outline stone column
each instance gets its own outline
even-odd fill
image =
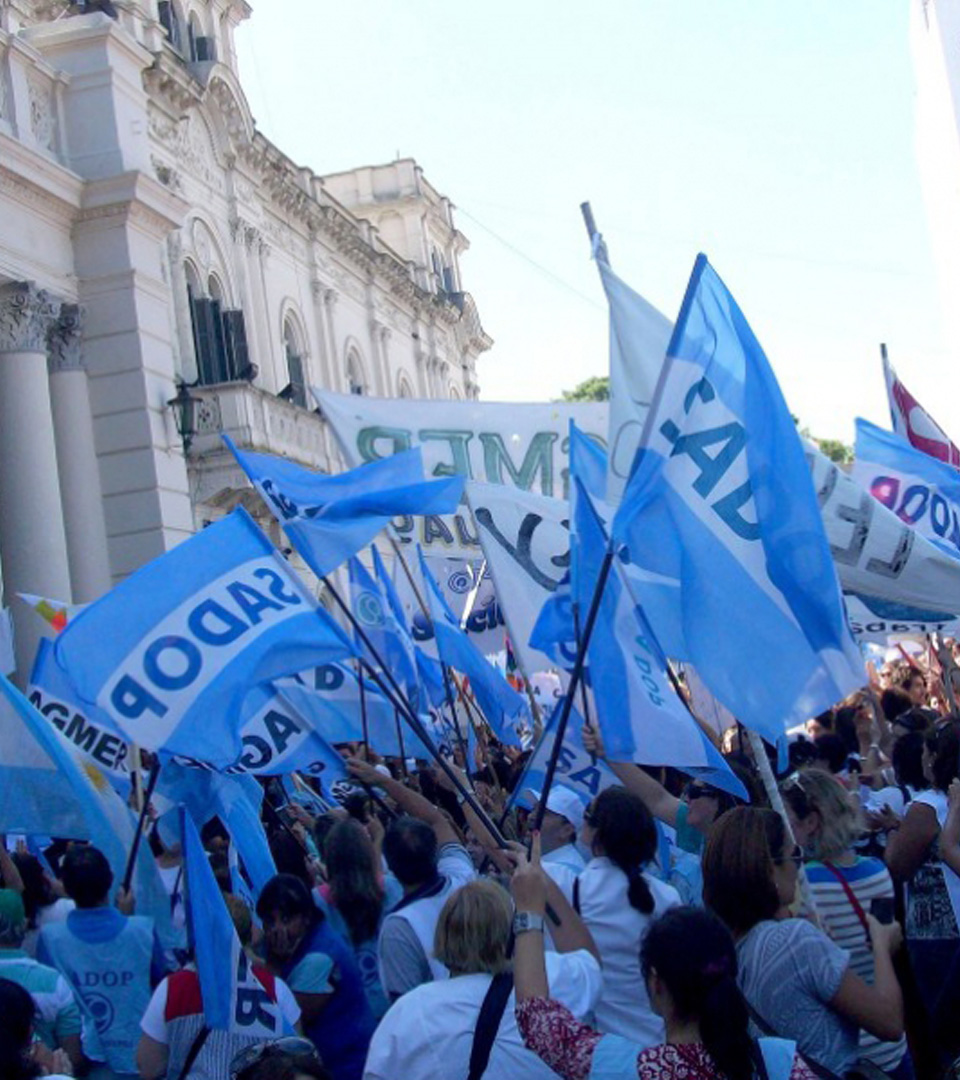
[[[6,604],[11,608],[14,620],[18,682],[25,682],[46,623],[14,596],[20,590],[69,603],[72,599],[58,477],[58,467],[47,368],[47,334],[60,309],[51,294],[25,282],[0,286],[0,551]]]
[[[87,603],[99,597],[111,587],[111,581],[99,470],[96,453],[87,375],[81,359],[81,338],[83,311],[78,305],[64,304],[48,335],[50,394],[70,576],[74,603]]]

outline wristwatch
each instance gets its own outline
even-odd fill
[[[515,936],[528,931],[538,931],[543,933],[545,928],[545,921],[543,915],[525,911],[515,913],[513,921],[513,931]]]

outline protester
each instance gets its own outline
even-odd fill
[[[88,845],[76,845],[66,852],[61,865],[64,887],[76,906],[64,922],[47,923],[39,933],[37,959],[58,969],[70,985],[83,1010],[83,1053],[99,1068],[107,1067],[118,1074],[137,1074],[135,1058],[139,1034],[139,1022],[156,984],[165,973],[166,963],[150,917],[124,914],[109,902],[114,881],[108,861],[98,849]],[[131,897],[121,893],[118,901],[128,906]]]
[[[905,937],[913,972],[930,1027],[926,1038],[937,1045],[939,1054],[946,1058],[957,1041],[952,1030],[960,997],[960,988],[950,974],[960,955],[960,876],[942,856],[937,840],[948,819],[948,789],[960,773],[960,721],[949,719],[925,735],[923,766],[930,789],[919,793],[911,800],[900,827],[889,835],[885,860],[894,880],[906,884]]]
[[[441,1077],[468,1077],[472,1055],[487,1041],[489,1063],[481,1074],[492,1079],[502,1077],[512,1080],[548,1080],[553,1074],[524,1045],[515,1021],[510,955],[511,929],[514,924],[519,938],[528,933],[543,938],[543,908],[529,932],[521,915],[516,924],[509,894],[492,881],[476,881],[463,886],[447,898],[436,927],[435,953],[449,970],[450,978],[418,986],[393,1004],[373,1038],[363,1080],[437,1080]],[[577,1016],[587,1015],[596,1004],[602,983],[595,947],[581,919],[577,916],[552,880],[543,890],[559,922],[550,924],[554,947],[546,962],[552,993]],[[478,1019],[485,1004],[497,1001],[498,1010],[485,1026]],[[502,997],[495,996],[502,985]]]
[[[17,851],[11,857],[20,875],[23,886],[23,900],[28,922],[28,927],[23,946],[28,955],[35,957],[39,930],[49,922],[63,922],[75,907],[75,903],[63,894],[63,887],[61,882],[47,874],[37,857],[25,851]]]
[[[265,955],[269,969],[283,979],[293,992],[301,1010],[303,1031],[316,1047],[334,1080],[359,1080],[375,1021],[368,1005],[362,979],[352,949],[330,926],[303,881],[293,875],[281,874],[267,881],[257,901],[257,913],[263,924]]]
[[[593,855],[574,886],[574,905],[597,943],[603,970],[603,989],[594,1013],[597,1025],[602,1032],[626,1035],[650,1046],[663,1040],[663,1022],[651,1009],[639,960],[641,944],[652,921],[666,910],[681,903],[677,890],[644,871],[657,852],[657,836],[651,815],[640,797],[620,787],[610,787],[599,794],[585,813],[582,839]]]
[[[584,725],[582,736],[585,748],[606,763],[626,788],[640,798],[654,817],[675,829],[677,846],[683,851],[697,855],[701,853],[705,838],[718,818],[741,801],[728,793],[698,780],[689,781],[681,798],[674,795],[640,767],[628,762],[615,762],[607,758],[603,741],[598,729]]]
[[[894,888],[887,868],[880,859],[858,855],[853,846],[864,830],[855,800],[830,775],[818,769],[807,769],[791,777],[780,786],[793,833],[807,860],[806,871],[816,915],[821,927],[835,943],[850,954],[850,969],[868,983],[874,982],[874,965],[868,913],[874,900],[888,900],[892,911]],[[913,1076],[905,1038],[885,1043],[867,1032],[860,1032],[860,1056],[887,1072],[904,1077]]]
[[[309,1041],[294,1036],[267,1042],[263,1042],[239,1052],[231,1064],[229,1075],[230,1080],[332,1080],[315,1049]]]
[[[798,867],[804,856],[799,846],[791,850],[782,818],[771,809],[739,807],[725,815],[711,831],[703,858],[705,903],[724,921],[737,943],[740,985],[756,1023],[784,1038],[794,1039],[804,1057],[842,1076],[859,1060],[859,1027],[884,1040],[899,1039],[903,1032],[903,1001],[890,958],[902,939],[898,924],[884,925],[868,914],[875,975],[871,986],[850,968],[850,955],[806,919],[778,918],[795,901]]]
[[[29,992],[35,1004],[35,1031],[39,1039],[51,1050],[63,1049],[74,1068],[78,1068],[82,1060],[81,1033],[81,1014],[72,990],[62,975],[53,968],[41,964],[27,956],[22,946],[27,927],[27,919],[20,894],[10,889],[2,889],[0,893],[0,978],[15,982]]]
[[[383,838],[383,828],[378,819],[373,818],[366,829],[352,818],[339,822],[327,833],[323,845],[323,860],[326,871],[326,883],[315,891],[315,897],[335,930],[352,944],[363,981],[368,1003],[375,1019],[380,1020],[390,1004],[380,979],[377,949],[380,929],[385,912],[401,899],[402,891],[391,874],[389,894],[382,868],[380,851]],[[379,840],[376,844],[369,838],[371,828]]]
[[[445,814],[426,799],[397,781],[384,778],[365,762],[358,759],[348,759],[350,774],[363,782],[379,786],[405,814],[390,823],[384,840],[383,853],[389,868],[403,889],[403,897],[385,917],[380,933],[378,952],[382,984],[391,1002],[415,987],[447,974],[442,962],[433,956],[434,933],[439,915],[447,898],[461,885],[473,880],[476,874],[471,858]]]
[[[0,978],[0,1076],[5,1080],[33,1080],[37,1077],[48,1077],[52,1080],[64,1080],[74,1074],[69,1058],[63,1050],[51,1051],[45,1049],[44,1045],[33,1041],[35,1008],[33,998],[22,986],[8,979]]]
[[[527,1047],[564,1080],[585,1080],[589,1077],[641,1077],[647,1080],[748,1080],[756,1074],[757,1053],[748,1032],[748,1014],[736,984],[737,958],[731,935],[713,915],[693,908],[678,906],[652,922],[641,948],[640,964],[650,1005],[663,1020],[667,1043],[649,1047],[644,1039],[604,1034],[580,1022],[558,998],[549,971],[542,935],[531,933],[518,934],[515,963],[517,1023]],[[535,841],[529,862],[522,861],[510,884],[518,911],[542,917],[548,898],[547,879],[539,863],[539,853]],[[792,1080],[808,1080],[813,1074],[795,1057],[789,1075]]]
[[[200,979],[193,966],[182,969],[164,978],[157,987],[139,1023],[142,1031],[137,1050],[137,1064],[141,1080],[158,1080],[166,1076],[188,1080],[220,1080],[240,1050],[260,1040],[256,1037],[208,1028],[205,1019]],[[289,988],[262,965],[252,962],[252,972],[292,1029],[299,1021],[301,1011]],[[225,900],[242,947],[246,952],[251,947],[252,922],[249,910],[238,897],[226,895]]]
[[[540,830],[543,867],[560,888],[567,900],[572,902],[574,881],[586,866],[586,861],[576,846],[576,841],[584,821],[584,804],[576,793],[556,782],[549,792]],[[540,791],[531,790],[530,794],[538,806],[541,800]]]

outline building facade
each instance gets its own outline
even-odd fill
[[[81,0],[0,0],[0,350],[0,551],[5,603],[14,614],[21,677],[43,625],[13,594],[20,591],[83,604],[241,501],[260,515],[262,508],[219,440],[223,430],[242,446],[282,455],[327,472],[340,467],[332,440],[309,395],[310,385],[384,397],[477,398],[477,358],[492,344],[461,281],[459,260],[468,243],[455,226],[452,207],[410,158],[322,177],[293,162],[257,130],[239,80],[233,36],[251,11],[245,0]],[[173,400],[182,382],[195,402],[187,440],[180,437]]]

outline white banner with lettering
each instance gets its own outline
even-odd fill
[[[561,499],[567,498],[569,422],[572,418],[583,432],[607,443],[608,403],[504,403],[445,400],[382,399],[332,393],[314,388],[313,392],[327,422],[331,425],[348,468],[416,446],[421,446],[425,473],[429,478],[461,474],[471,479]],[[482,557],[479,536],[466,506],[457,515],[437,515],[397,521],[400,538],[420,541],[426,554],[472,558]]]

